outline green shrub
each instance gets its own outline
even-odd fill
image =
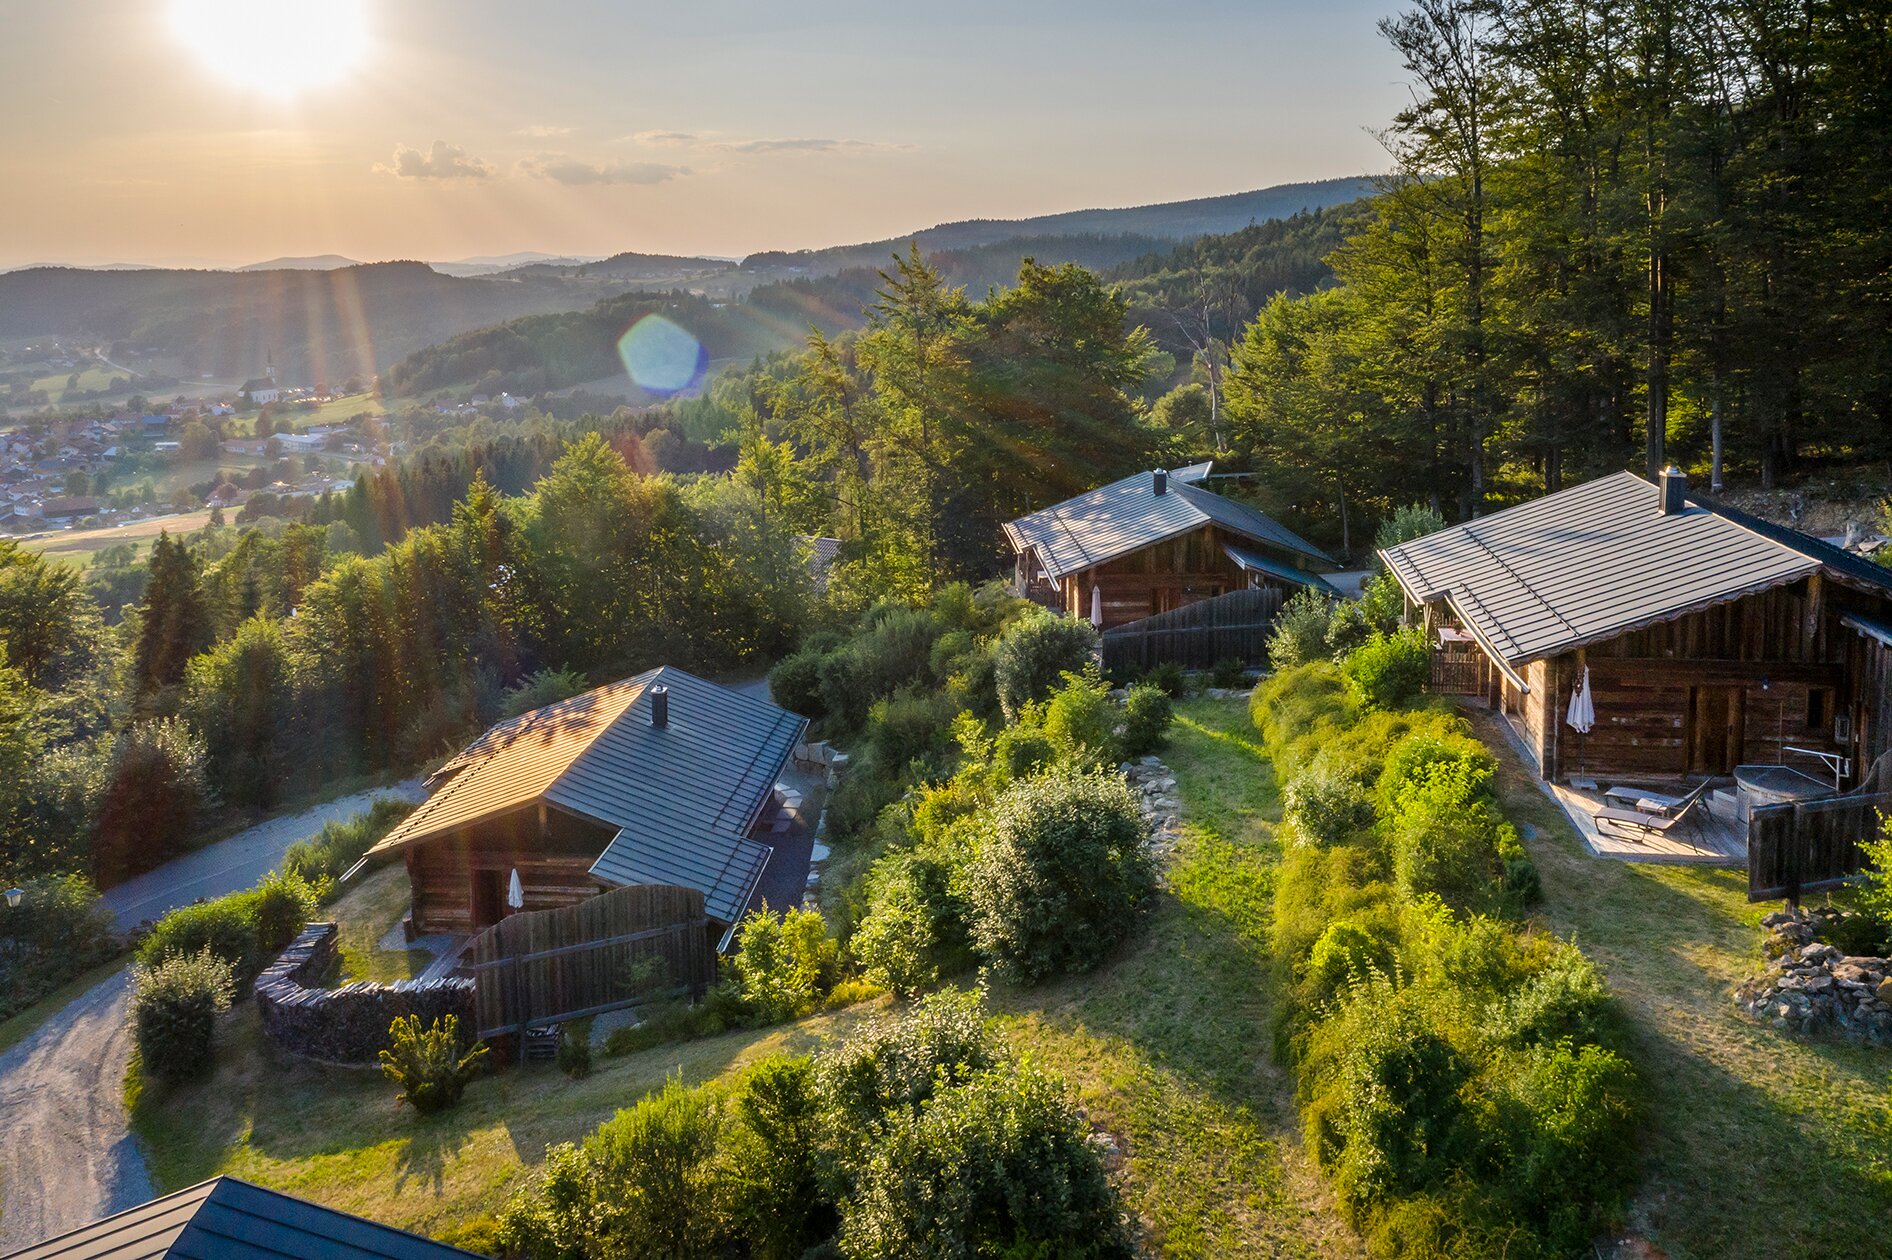
[[[1517,1048],[1551,1044],[1566,1040],[1579,1044],[1603,1041],[1613,1033],[1614,1007],[1608,988],[1593,964],[1575,946],[1560,944],[1545,965],[1507,996],[1495,1016],[1490,1032],[1496,1042]]]
[[[954,890],[956,866],[928,847],[888,854],[875,863],[865,880],[867,910],[849,941],[849,947],[870,981],[903,996],[911,996],[936,984],[941,977],[970,965],[971,957],[965,926],[966,905]]]
[[[1123,707],[1122,753],[1125,757],[1134,758],[1154,753],[1166,743],[1168,729],[1173,720],[1173,707],[1170,695],[1157,687],[1144,682],[1131,687],[1126,695]]]
[[[1330,617],[1328,597],[1311,588],[1302,588],[1286,602],[1276,616],[1268,642],[1269,663],[1277,671],[1284,671],[1325,659],[1328,655],[1327,633]]]
[[[1392,634],[1374,632],[1348,653],[1342,666],[1342,673],[1355,697],[1363,704],[1384,709],[1406,708],[1419,699],[1430,678],[1430,660],[1422,629],[1408,626]]]
[[[989,830],[972,864],[967,881],[971,934],[977,951],[987,961],[1026,983],[1093,966],[1134,928],[1140,911],[1154,891],[1156,873],[1144,844],[1147,829],[1131,791],[1119,775],[1057,773],[1008,787],[993,806]]]
[[[1072,1259],[1134,1256],[1126,1220],[1089,1137],[1089,1128],[1057,1084],[1028,1065],[982,1072],[936,1095],[926,1108],[897,1114],[876,1142],[844,1203],[839,1250],[855,1260],[929,1260],[941,1256],[1058,1256]]]
[[[383,1073],[400,1087],[398,1101],[412,1106],[419,1115],[431,1115],[458,1105],[467,1084],[479,1073],[489,1049],[481,1042],[463,1050],[456,1015],[442,1016],[424,1028],[418,1016],[397,1017],[389,1027],[390,1046],[379,1053]]]
[[[1856,903],[1860,912],[1875,919],[1882,925],[1892,927],[1892,814],[1882,821],[1880,836],[1876,840],[1864,841],[1860,845],[1868,863],[1853,880],[1856,890]]]
[[[1343,661],[1353,652],[1384,631],[1371,620],[1365,603],[1360,600],[1339,600],[1331,603],[1325,634],[1325,651],[1330,660]]]
[[[557,1066],[564,1075],[575,1080],[588,1077],[592,1070],[592,1057],[591,1042],[593,1022],[590,1017],[566,1022],[560,1026],[556,1055]]]
[[[1003,1051],[990,1027],[979,992],[944,989],[923,997],[897,1016],[872,1015],[844,1041],[832,1046],[817,1057],[818,1088],[838,1141],[858,1151],[870,1147],[878,1130],[891,1113],[916,1110],[939,1090],[960,1083],[1003,1060]]]
[[[938,763],[952,746],[952,723],[960,710],[953,698],[937,690],[902,688],[889,697],[876,701],[870,708],[864,746],[879,765],[902,767],[915,760],[929,765]]]
[[[317,903],[316,891],[298,875],[271,871],[248,895],[250,914],[254,927],[257,949],[263,965],[290,944],[303,929],[314,914]]]
[[[1486,1096],[1492,1099],[1492,1115],[1485,1121],[1502,1170],[1502,1185],[1523,1219],[1534,1224],[1556,1253],[1576,1254],[1609,1222],[1610,1208],[1623,1201],[1637,1177],[1640,1110],[1634,1072],[1625,1060],[1603,1047],[1562,1042],[1537,1045],[1499,1059],[1488,1074]]]
[[[1002,730],[994,741],[993,753],[1001,781],[1007,782],[1029,778],[1055,763],[1059,751],[1044,730],[1036,725],[1012,725]]]
[[[141,964],[153,966],[170,956],[191,955],[207,950],[230,967],[241,985],[246,985],[267,961],[259,942],[254,901],[247,893],[239,893],[173,910],[159,919],[136,953]]]
[[[1857,913],[1845,915],[1828,921],[1820,930],[1820,939],[1850,956],[1883,956],[1892,942],[1892,932],[1888,931],[1888,924],[1869,914]]]
[[[1448,730],[1418,729],[1405,735],[1387,751],[1377,785],[1379,810],[1388,816],[1398,813],[1400,800],[1434,774],[1449,775],[1462,781],[1463,790],[1470,796],[1487,797],[1493,793],[1497,771],[1496,757],[1478,740],[1461,729]]]
[[[1216,661],[1210,672],[1210,684],[1219,689],[1237,689],[1243,686],[1246,681],[1247,672],[1245,664],[1239,657],[1225,657]]]
[[[779,661],[768,673],[769,690],[775,703],[790,711],[812,719],[821,719],[826,713],[821,684],[825,652],[805,647]]]
[[[1188,693],[1188,679],[1179,663],[1172,661],[1162,661],[1147,671],[1141,681],[1159,689],[1172,698],[1183,698]]]
[[[720,1098],[709,1088],[687,1089],[674,1076],[664,1087],[604,1123],[578,1146],[563,1144],[550,1148],[540,1174],[509,1201],[500,1218],[499,1236],[508,1253],[536,1260],[570,1260],[580,1257],[710,1257],[720,1254],[729,1234],[726,1212],[728,1170],[717,1156],[725,1119]]]
[[[995,685],[1001,710],[1008,719],[1017,720],[1027,706],[1046,698],[1067,673],[1081,672],[1090,662],[1097,645],[1097,632],[1088,622],[1041,612],[1012,624],[1001,636],[994,653]]]
[[[1328,846],[1353,843],[1374,823],[1374,812],[1371,801],[1356,779],[1336,770],[1322,758],[1293,778],[1283,794],[1283,821],[1297,842]]]
[[[111,957],[119,947],[113,932],[113,917],[90,882],[80,875],[42,876],[23,882],[20,906],[10,908],[0,901],[0,1020],[28,1006],[68,980]]]
[[[1375,550],[1392,548],[1439,531],[1445,528],[1444,518],[1436,508],[1421,504],[1412,504],[1396,509],[1379,523],[1375,537]]]
[[[1395,813],[1389,822],[1393,867],[1397,884],[1408,897],[1435,895],[1454,908],[1473,909],[1488,905],[1504,872],[1500,856],[1501,848],[1518,845],[1513,828],[1499,819],[1493,800],[1473,790],[1474,778],[1457,765],[1435,767],[1427,777],[1406,789],[1399,797]]]
[[[532,673],[504,692],[500,708],[501,718],[510,719],[531,711],[578,695],[589,688],[589,679],[580,671],[555,669],[547,667]]]
[[[413,803],[390,796],[377,796],[365,811],[347,820],[329,822],[310,840],[295,842],[285,853],[280,869],[286,874],[298,876],[323,894],[331,893],[333,883],[364,857],[372,846],[387,834],[415,808]]]
[[[869,612],[864,628],[840,648],[824,656],[819,669],[820,698],[826,715],[843,732],[859,731],[866,722],[872,705],[904,687],[930,684],[932,646],[947,627],[931,610],[885,605]]]
[[[814,1064],[806,1057],[773,1056],[757,1063],[746,1072],[731,1102],[727,1160],[732,1173],[731,1216],[738,1233],[758,1260],[797,1260],[809,1248],[835,1232],[836,1212],[823,1184],[821,1161],[825,1140]]]
[[[1376,973],[1387,973],[1391,967],[1391,956],[1386,943],[1356,923],[1344,919],[1331,922],[1316,940],[1309,953],[1304,980],[1307,1000],[1315,1004],[1331,1001],[1353,983],[1364,980]]]
[[[191,954],[169,954],[152,964],[142,964],[134,970],[131,1004],[132,1032],[143,1070],[158,1079],[177,1080],[203,1074],[213,1062],[211,1050],[217,1016],[230,1006],[235,986],[231,966],[205,948]]]
[[[763,1026],[803,1017],[816,1012],[840,975],[839,948],[819,911],[792,907],[779,917],[766,907],[748,914],[738,929],[736,948],[729,961],[736,990],[751,1025]]]
[[[1256,689],[1250,701],[1251,715],[1281,782],[1291,781],[1331,739],[1337,738],[1357,721],[1359,713],[1337,668],[1323,661],[1300,666],[1266,678]]]
[[[1319,1163],[1332,1174],[1341,1203],[1356,1220],[1393,1198],[1423,1191],[1446,1182],[1469,1153],[1470,1133],[1461,1092],[1473,1067],[1432,1024],[1417,992],[1375,979],[1351,988],[1337,1015],[1315,1032],[1311,1057],[1315,1084],[1309,1112],[1309,1140]]]
[[[1042,706],[1041,726],[1064,765],[1090,769],[1097,769],[1117,763],[1119,751],[1117,728],[1121,712],[1108,693],[1108,687],[1092,668],[1082,673],[1065,673],[1063,682]]]

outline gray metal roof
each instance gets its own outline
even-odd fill
[[[1298,569],[1287,563],[1242,547],[1226,544],[1223,551],[1241,568],[1314,589],[1328,595],[1339,597],[1340,591],[1317,574]]]
[[[523,715],[489,731],[436,774],[432,797],[374,849],[397,849],[537,800],[619,829],[589,872],[608,885],[664,883],[696,888],[705,893],[707,914],[727,923],[738,918],[770,854],[769,846],[747,838],[807,721],[764,701],[666,666]],[[650,692],[658,684],[668,690],[668,722],[662,728],[652,726]]]
[[[1006,524],[1004,529],[1016,550],[1034,549],[1049,578],[1056,580],[1210,524],[1262,544],[1332,564],[1330,557],[1257,509],[1187,483],[1186,476],[1194,474],[1194,467],[1170,474],[1165,494],[1154,493],[1154,470],[1138,473]]]
[[[1824,568],[1842,580],[1892,593],[1892,574],[1815,539],[1757,519],[1698,495],[1687,495],[1684,510],[1668,516],[1660,512],[1657,487],[1640,477],[1624,471],[1385,550],[1381,554],[1407,594],[1417,600],[1447,599],[1465,625],[1495,656],[1514,665],[1553,655],[1754,592],[1790,583]]]
[[[460,1260],[475,1254],[225,1176],[155,1200],[11,1254],[10,1260],[281,1260]]]

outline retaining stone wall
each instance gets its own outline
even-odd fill
[[[388,1027],[397,1016],[418,1015],[424,1023],[449,1014],[457,1016],[464,1032],[474,1029],[473,981],[459,977],[428,981],[354,982],[338,988],[323,987],[334,974],[338,943],[336,923],[312,923],[256,978],[254,993],[267,1035],[273,1044],[291,1054],[334,1063],[373,1064],[388,1043]]]

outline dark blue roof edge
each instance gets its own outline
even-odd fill
[[[1795,529],[1765,520],[1706,495],[1688,491],[1685,496],[1688,501],[1783,546],[1788,547],[1822,564],[1842,577],[1875,587],[1884,594],[1892,598],[1892,571],[1871,560],[1851,554],[1838,547]]]

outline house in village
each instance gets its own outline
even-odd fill
[[[1854,785],[1892,744],[1892,571],[1826,543],[1690,492],[1683,474],[1671,468],[1656,485],[1628,472],[1609,476],[1385,550],[1382,557],[1405,593],[1410,617],[1423,620],[1433,649],[1435,690],[1483,695],[1500,710],[1546,781],[1580,775],[1639,781],[1728,775],[1737,768],[1795,765],[1838,786]],[[1590,730],[1579,734],[1566,720],[1569,704],[1587,669],[1594,716]]]
[[[1258,509],[1204,489],[1210,464],[1138,473],[1004,525],[1015,556],[1015,590],[1073,618],[1087,618],[1104,631],[1236,590],[1270,588],[1286,594],[1306,587],[1337,594],[1312,566],[1334,567],[1332,558]]]
[[[153,1200],[11,1253],[9,1260],[222,1260],[467,1260],[473,1253],[227,1176],[222,1176]]]
[[[493,727],[431,776],[429,799],[369,852],[403,855],[412,890],[411,927],[416,934],[469,934],[491,926],[513,909],[538,910],[570,905],[610,889],[639,884],[677,885],[702,891],[714,943],[725,944],[736,923],[769,892],[777,907],[800,900],[806,865],[764,885],[776,838],[788,830],[775,785],[806,727],[805,718],[671,667],[662,667],[536,710]],[[515,871],[523,904],[508,906]]]

